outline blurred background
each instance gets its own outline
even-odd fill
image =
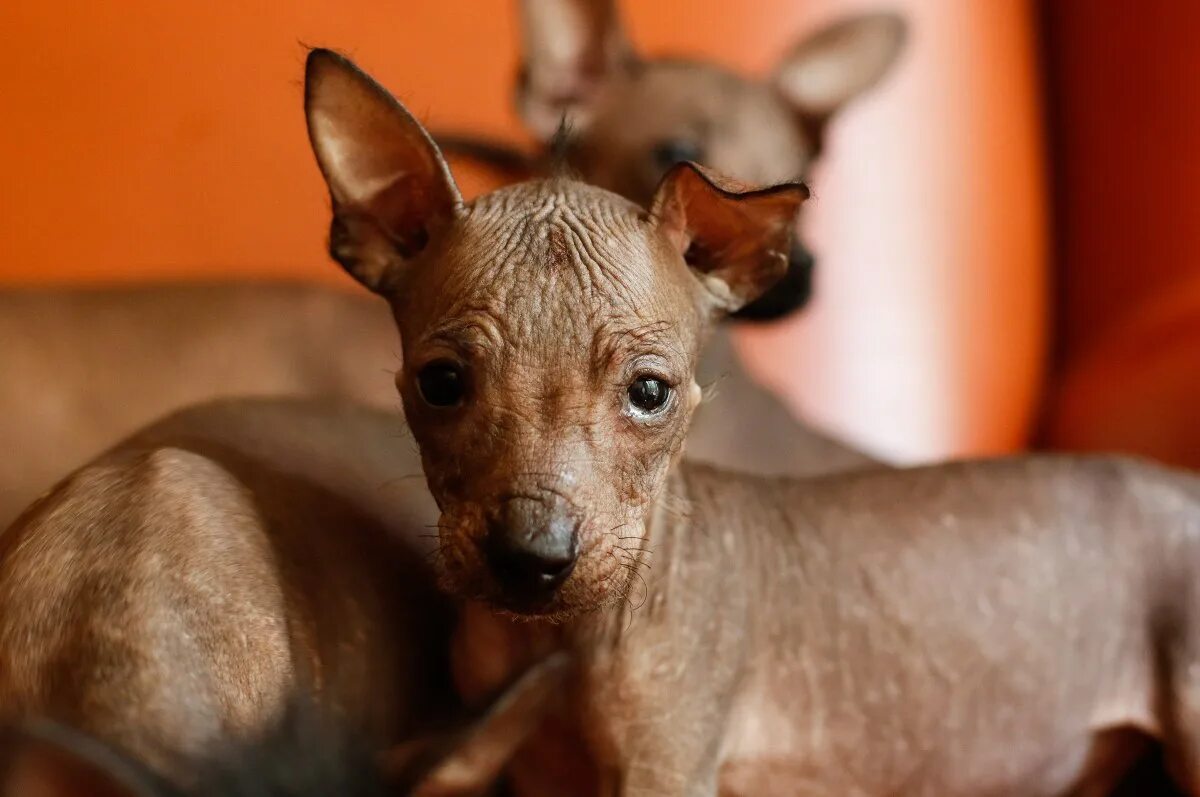
[[[1200,2],[1185,0],[1140,4],[1101,0],[890,0],[912,26],[908,50],[890,78],[838,119],[812,182],[816,197],[805,217],[806,237],[820,260],[817,299],[796,321],[739,332],[739,349],[754,374],[783,393],[796,409],[868,450],[903,463],[1042,447],[1124,450],[1200,466],[1200,223],[1200,161],[1192,153],[1200,138]],[[509,101],[517,57],[516,19],[508,0],[219,2],[141,0],[63,5],[8,0],[0,5],[0,92],[5,110],[0,132],[0,286],[248,278],[315,280],[357,289],[324,255],[329,204],[305,137],[300,82],[306,44],[346,51],[430,125],[525,142]],[[749,73],[764,73],[801,34],[839,15],[880,5],[856,0],[624,0],[622,8],[633,41],[644,53],[701,55]],[[484,174],[458,170],[467,194],[489,187]]]

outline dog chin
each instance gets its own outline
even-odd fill
[[[511,619],[546,622],[562,622],[603,609],[615,601],[601,599],[580,601],[566,598],[560,593],[542,598],[535,598],[511,595],[501,592],[493,591],[478,598],[496,612]]]
[[[587,590],[571,589],[569,585],[553,593],[541,596],[533,596],[516,594],[504,589],[484,573],[467,574],[461,571],[442,570],[438,580],[440,589],[453,598],[483,604],[498,614],[516,620],[560,622],[598,611],[621,602],[624,593],[592,593]]]

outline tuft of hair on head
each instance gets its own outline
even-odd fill
[[[572,125],[566,113],[561,116],[555,132],[546,145],[546,154],[547,172],[549,176],[577,180],[578,176],[570,164],[571,152],[574,145],[573,130]]]

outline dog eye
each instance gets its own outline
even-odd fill
[[[630,384],[627,391],[630,404],[636,414],[645,415],[657,413],[665,406],[671,394],[671,387],[663,380],[649,376],[641,376]]]
[[[694,142],[682,139],[661,141],[653,150],[653,155],[656,166],[665,171],[677,163],[685,161],[702,161],[704,156],[701,146]]]
[[[461,402],[465,393],[465,378],[461,368],[454,362],[439,360],[424,366],[417,375],[417,386],[422,397],[430,406],[441,407],[451,407]]]

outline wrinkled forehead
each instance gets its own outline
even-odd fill
[[[480,332],[505,337],[510,347],[527,340],[585,341],[603,331],[652,322],[692,322],[697,312],[697,287],[686,266],[641,208],[609,192],[566,180],[550,180],[506,188],[475,200],[457,221],[435,263],[427,265],[428,276],[412,287],[415,314],[423,317],[425,327],[487,327]]]

